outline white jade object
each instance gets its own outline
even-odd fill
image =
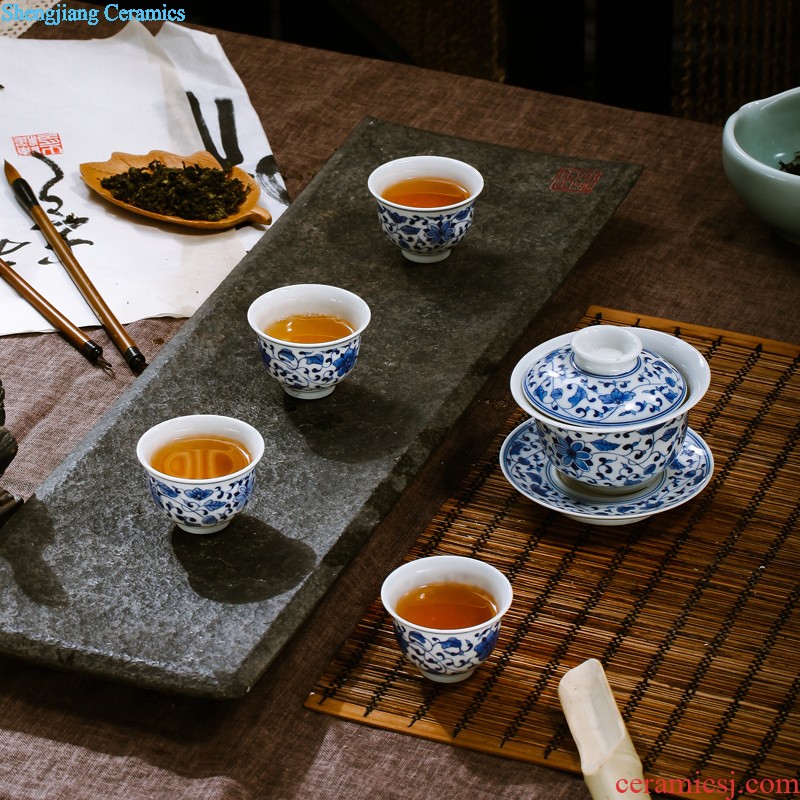
[[[616,800],[624,797],[630,800],[632,794],[639,800],[649,800],[641,763],[616,704],[602,665],[595,659],[590,659],[565,673],[559,684],[558,694],[566,718],[579,752],[584,779],[594,800]]]

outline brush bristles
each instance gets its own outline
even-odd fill
[[[5,175],[9,183],[12,183],[17,180],[21,178],[20,174],[17,171],[8,161],[4,161],[4,167]]]

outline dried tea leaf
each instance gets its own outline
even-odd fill
[[[800,175],[800,151],[795,153],[795,156],[793,160],[787,163],[779,160],[780,169],[791,174]]]
[[[182,168],[169,167],[155,159],[146,168],[131,167],[125,172],[103,178],[100,184],[116,199],[150,212],[190,220],[219,221],[235,213],[250,191],[239,179],[231,177],[230,173],[218,168],[184,164]]]

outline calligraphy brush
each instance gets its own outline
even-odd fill
[[[6,177],[20,203],[38,226],[81,293],[134,373],[140,373],[146,366],[146,359],[111,311],[80,265],[66,241],[59,233],[47,214],[42,208],[29,184],[23,179],[14,167],[5,160],[4,165]]]
[[[113,369],[111,365],[102,355],[102,348],[97,344],[53,306],[2,259],[0,259],[0,276],[72,343],[90,362],[113,374]]]

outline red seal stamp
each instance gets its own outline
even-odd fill
[[[555,191],[578,193],[591,193],[603,174],[603,170],[592,168],[566,167],[561,167],[558,170],[551,183],[550,188]]]
[[[62,141],[59,133],[40,133],[12,137],[13,143],[16,151],[18,155],[25,156],[30,155],[33,150],[45,156],[60,155],[63,151]]]

